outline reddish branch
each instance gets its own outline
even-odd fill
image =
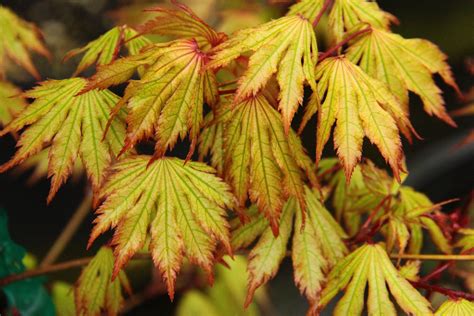
[[[224,95],[233,94],[238,90],[236,89],[228,89],[226,90],[219,90],[219,95]]]
[[[332,2],[332,0],[326,0],[323,5],[320,11],[316,17],[312,24],[314,28],[315,27],[316,27],[320,21],[325,12],[328,8]]]
[[[319,56],[318,61],[319,62],[325,59],[335,53],[338,49],[342,47],[355,38],[361,35],[370,31],[371,31],[371,27],[369,25],[368,27],[360,30],[351,34],[348,36],[343,40],[334,46],[324,53]]]
[[[418,288],[421,288],[430,291],[439,293],[449,297],[453,299],[457,299],[462,298],[466,299],[470,301],[474,301],[474,294],[467,293],[460,291],[458,291],[434,285],[431,285],[424,282],[418,281],[410,281],[410,283],[414,286]]]

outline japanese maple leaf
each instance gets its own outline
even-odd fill
[[[114,63],[99,67],[97,72],[84,91],[95,88],[104,88],[127,81],[139,67],[145,67],[140,80],[131,81],[125,90],[125,94],[115,109],[114,114],[123,106],[127,105],[128,112],[127,121],[127,135],[122,153],[131,148],[139,141],[155,136],[157,140],[155,157],[162,156],[168,149],[173,147],[179,137],[183,138],[189,133],[192,143],[190,154],[192,153],[196,144],[203,117],[204,102],[210,105],[214,105],[217,99],[217,84],[214,73],[204,68],[208,60],[207,55],[200,50],[197,42],[193,39],[182,39],[163,44],[151,45],[139,54],[129,57],[118,59]]]
[[[411,126],[406,116],[401,109],[400,103],[386,87],[384,83],[369,76],[358,67],[343,56],[326,59],[317,66],[316,77],[318,81],[318,96],[322,103],[315,108],[318,112],[318,125],[316,135],[316,161],[320,160],[323,149],[329,138],[333,125],[335,125],[334,134],[334,142],[337,153],[345,170],[347,180],[351,178],[352,171],[362,156],[362,145],[364,136],[368,137],[370,141],[376,145],[385,159],[391,167],[396,178],[399,178],[403,153],[397,124],[407,129]],[[312,114],[310,109],[308,113]]]
[[[304,89],[303,85],[306,81],[315,92],[314,68],[317,58],[317,45],[315,35],[311,23],[301,15],[283,17],[254,28],[245,29],[237,32],[230,39],[213,49],[214,53],[208,67],[217,68],[225,66],[240,56],[250,51],[254,52],[249,59],[248,68],[239,80],[235,100],[236,104],[250,96],[255,96],[275,73],[280,89],[278,97],[279,101],[279,109],[282,113],[285,131],[289,132],[290,125],[297,108],[302,102]]]
[[[106,169],[123,146],[125,135],[124,113],[120,113],[112,122],[109,134],[102,140],[105,126],[111,110],[119,100],[118,96],[107,90],[92,90],[86,93],[77,95],[87,85],[87,80],[80,78],[60,80],[51,80],[43,82],[38,86],[24,93],[24,96],[35,100],[24,111],[1,131],[0,135],[4,135],[9,132],[17,132],[25,128],[18,142],[18,150],[10,161],[0,166],[0,172],[4,172],[12,167],[21,163],[44,148],[49,147],[49,155],[48,176],[52,178],[48,201],[52,199],[60,187],[70,175],[78,155],[82,158],[82,162],[91,181],[95,192],[103,181]]]
[[[49,58],[50,54],[42,42],[42,36],[40,30],[33,24],[25,21],[20,18],[9,9],[0,5],[0,28],[2,31],[0,38],[0,79],[5,78],[5,64],[7,57],[25,69],[38,80],[40,76],[32,62],[28,51],[33,51]]]
[[[451,125],[456,125],[446,111],[440,89],[436,85],[431,75],[438,73],[444,81],[458,91],[459,90],[455,82],[450,68],[446,61],[446,57],[437,46],[427,40],[419,39],[406,39],[398,35],[382,29],[373,28],[370,32],[365,33],[353,41],[347,51],[347,58],[356,63],[367,73],[385,83],[388,89],[401,101],[402,107],[408,116],[408,91],[414,92],[421,98],[426,112],[430,115],[434,115]]]
[[[304,196],[307,207],[306,219],[303,225],[302,213],[294,198],[289,199],[284,205],[280,222],[280,234],[276,238],[265,220],[252,206],[249,210],[250,220],[245,224],[238,223],[232,233],[232,247],[236,250],[243,249],[250,246],[258,237],[258,241],[249,254],[249,283],[246,304],[250,303],[256,289],[274,277],[287,253],[288,241],[292,235],[291,257],[293,264],[295,282],[302,294],[306,296],[312,305],[318,302],[325,279],[325,275],[348,251],[342,239],[347,237],[345,233],[320,201],[319,195],[306,186]]]
[[[101,234],[111,228],[115,229],[113,240],[115,259],[114,275],[118,274],[120,270],[136,252],[144,246],[147,237],[151,235],[149,250],[168,287],[168,292],[172,300],[174,294],[175,281],[183,261],[183,255],[187,256],[191,262],[198,265],[211,274],[214,261],[213,253],[219,240],[223,244],[229,253],[231,253],[228,225],[225,218],[226,208],[233,205],[233,197],[227,185],[219,178],[214,175],[215,169],[202,163],[164,157],[150,163],[150,156],[141,155],[124,159],[113,166],[112,174],[101,191],[101,195],[105,200],[97,211],[98,217],[94,220],[95,225],[91,235],[89,245]]]
[[[278,221],[282,207],[288,196],[292,196],[296,198],[304,212],[305,208],[304,195],[304,183],[308,179],[313,183],[317,182],[314,175],[313,164],[295,133],[291,129],[288,135],[285,135],[284,127],[278,112],[270,103],[264,95],[259,94],[254,97],[250,97],[233,106],[229,99],[221,101],[215,114],[215,122],[203,131],[203,142],[210,138],[216,140],[217,146],[221,143],[221,148],[213,147],[213,156],[223,158],[224,163],[222,167],[224,176],[231,185],[241,207],[244,208],[248,198],[257,205],[259,209],[268,219],[275,234],[278,234]],[[201,149],[208,150],[207,146]],[[221,136],[221,140],[216,139]]]

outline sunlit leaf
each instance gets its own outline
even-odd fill
[[[98,316],[105,312],[108,315],[117,315],[124,301],[122,294],[122,288],[130,294],[131,290],[126,276],[124,272],[120,271],[119,275],[112,281],[112,275],[114,260],[112,249],[108,247],[102,247],[87,266],[83,270],[78,280],[74,293],[76,310],[76,315],[87,316]]]
[[[250,58],[248,68],[240,79],[235,98],[236,103],[241,102],[250,96],[255,96],[266,84],[273,74],[276,74],[280,90],[278,97],[279,103],[278,107],[282,114],[286,133],[288,132],[294,115],[303,100],[303,83],[308,83],[315,90],[314,68],[317,57],[317,44],[311,23],[305,18],[301,16],[288,16],[264,24],[258,27],[246,29],[237,32],[228,40],[214,49],[215,54],[209,64],[209,68],[217,68],[225,66],[248,51],[254,52]]]
[[[32,62],[29,54],[30,50],[49,58],[50,54],[43,44],[42,39],[42,35],[40,31],[34,24],[24,21],[9,9],[0,5],[0,28],[2,31],[0,38],[0,80],[5,77],[5,69],[7,61],[7,57],[11,60],[25,69],[36,78],[40,78],[39,74]]]
[[[62,184],[67,180],[73,169],[77,156],[79,155],[95,190],[102,184],[106,169],[123,146],[125,135],[124,113],[120,113],[113,121],[109,133],[102,141],[105,126],[111,110],[120,98],[108,90],[99,91],[95,89],[80,95],[76,94],[83,89],[88,82],[82,78],[70,79],[45,81],[33,89],[25,92],[25,96],[35,100],[24,111],[1,131],[0,135],[25,129],[18,142],[18,150],[10,161],[1,166],[0,170],[4,171],[23,162],[29,157],[39,152],[44,148],[49,147],[49,155],[48,176],[52,178],[48,202],[52,199]]]
[[[106,199],[98,210],[94,228],[90,238],[89,245],[101,234],[111,228],[115,230],[113,240],[115,259],[114,275],[118,274],[120,270],[138,250],[144,246],[149,231],[151,235],[150,252],[167,285],[170,297],[173,298],[175,281],[185,255],[194,263],[200,266],[210,274],[214,260],[213,253],[219,240],[231,253],[228,226],[225,218],[227,206],[233,205],[233,198],[227,185],[214,175],[214,169],[202,163],[188,161],[185,165],[183,160],[172,158],[160,158],[149,165],[150,156],[134,156],[119,162],[113,166],[112,175],[100,193]]]

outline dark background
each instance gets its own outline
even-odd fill
[[[456,130],[422,112],[421,102],[412,94],[410,107],[413,124],[424,140],[415,140],[413,145],[403,144],[410,173],[407,183],[427,194],[435,202],[453,198],[465,198],[474,187],[474,143],[461,148],[457,146],[474,126],[472,118],[456,118],[459,126]],[[20,16],[39,25],[44,31],[47,44],[55,57],[50,63],[38,57],[35,62],[44,78],[62,79],[73,73],[74,61],[61,65],[60,61],[67,50],[84,45],[106,31],[115,23],[108,12],[118,9],[122,5],[129,5],[132,1],[78,0],[23,0],[2,0],[1,4],[11,8]],[[70,181],[62,187],[53,202],[47,207],[46,198],[50,184],[46,179],[32,186],[25,186],[29,174],[18,175],[8,172],[0,175],[0,205],[7,209],[10,220],[10,228],[13,239],[25,247],[39,259],[45,254],[72,214],[81,201],[86,183],[84,178],[74,183]],[[398,17],[401,23],[392,29],[405,37],[417,37],[429,39],[447,53],[458,83],[463,91],[467,92],[474,83],[466,67],[467,58],[474,56],[474,0],[444,1],[380,0],[379,6]],[[304,299],[299,296],[292,280],[291,265],[286,261],[276,279],[270,283],[272,300],[280,315],[303,315],[306,309]],[[91,214],[62,255],[60,261],[93,254],[84,250],[93,218]],[[159,308],[162,314],[168,314],[172,308],[166,297],[162,297],[131,313],[135,315]],[[14,152],[14,141],[9,135],[0,139],[0,162],[6,162]],[[445,94],[447,109],[451,111],[464,105],[455,96],[452,90],[438,80]],[[24,89],[32,87],[35,82],[24,72],[12,72],[9,79]],[[310,153],[314,153],[314,124],[306,128],[303,140]],[[80,271],[69,271],[52,276],[73,282]],[[372,148],[366,148],[377,161],[382,161]],[[212,22],[219,18],[212,11],[208,18]],[[265,1],[246,1],[250,3]]]

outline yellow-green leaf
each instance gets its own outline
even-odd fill
[[[27,105],[26,101],[22,95],[22,91],[17,87],[10,83],[6,81],[0,81],[0,127],[4,127],[16,117]]]
[[[0,6],[0,29],[2,30],[2,34],[0,38],[0,80],[5,77],[7,58],[25,69],[38,80],[40,76],[32,62],[28,51],[33,51],[44,56],[49,58],[50,54],[42,42],[42,35],[39,29],[34,24],[24,21],[9,9],[1,5]]]
[[[124,97],[116,107],[115,111],[127,104],[128,111],[127,124],[128,122],[127,136],[123,151],[131,148],[139,141],[155,136],[157,140],[155,148],[157,157],[162,156],[168,149],[172,149],[179,137],[183,139],[188,133],[192,141],[191,153],[197,141],[203,118],[204,100],[217,100],[216,96],[209,96],[209,86],[205,83],[210,81],[216,85],[213,73],[204,69],[208,59],[206,54],[199,49],[197,42],[193,39],[185,39],[162,44],[156,44],[149,47],[137,55],[120,59],[109,65],[100,67],[97,73],[90,82],[87,89],[98,87],[102,88],[128,80],[139,66],[148,65],[140,80],[130,82],[126,89]],[[216,87],[212,92],[217,93]]]
[[[26,127],[18,142],[18,150],[10,161],[1,166],[0,170],[4,171],[23,162],[27,158],[37,153],[44,148],[49,147],[49,155],[48,176],[52,178],[48,202],[52,199],[59,188],[67,179],[73,170],[77,156],[80,155],[95,192],[102,183],[105,175],[105,171],[122,147],[125,134],[125,128],[124,113],[120,113],[111,123],[110,131],[103,140],[104,129],[111,110],[119,99],[116,95],[107,90],[100,91],[94,90],[78,95],[88,82],[82,78],[73,78],[61,80],[51,80],[43,82],[32,90],[25,92],[25,96],[35,100],[24,111],[1,131],[0,136],[10,132],[17,132]]]
[[[255,96],[266,84],[275,72],[280,88],[278,97],[279,103],[278,107],[282,114],[286,133],[290,130],[290,125],[295,112],[303,100],[303,85],[306,81],[315,91],[314,68],[317,56],[317,45],[315,35],[311,23],[301,15],[285,17],[269,22],[258,27],[239,31],[228,40],[214,49],[215,54],[209,64],[209,68],[218,68],[226,65],[248,51],[254,51],[250,58],[248,68],[240,79],[235,98],[236,103],[240,102],[250,96]]]
[[[83,270],[78,280],[74,293],[76,310],[76,315],[87,316],[98,316],[105,312],[108,315],[117,315],[124,301],[122,294],[122,287],[130,294],[131,290],[126,276],[123,271],[112,281],[113,260],[114,261],[112,249],[107,247],[102,247],[87,266]]]
[[[469,316],[474,314],[474,303],[469,301],[465,299],[447,299],[438,309],[434,315],[437,316]]]
[[[402,108],[408,116],[408,91],[415,93],[421,98],[426,112],[430,115],[434,115],[452,125],[456,125],[446,111],[440,89],[436,85],[431,75],[438,72],[447,84],[458,90],[450,68],[446,61],[446,57],[437,46],[427,40],[419,39],[406,39],[398,35],[382,29],[373,28],[372,30],[354,40],[347,51],[347,57],[352,61],[359,64],[361,68],[371,76],[380,80],[398,97],[402,104]]]
[[[370,141],[376,145],[385,159],[391,167],[396,178],[399,178],[403,154],[401,146],[401,142],[396,120],[402,120],[403,124],[408,124],[406,117],[396,117],[387,109],[400,106],[397,100],[386,88],[383,83],[370,77],[359,68],[343,56],[326,59],[317,66],[316,76],[319,81],[318,86],[318,92],[322,103],[318,112],[317,144],[316,159],[320,160],[324,147],[328,140],[331,132],[332,126],[335,125],[334,134],[334,142],[337,153],[345,170],[348,181],[355,167],[362,157],[362,144],[364,136],[368,137]]]
[[[89,245],[101,234],[112,227],[115,231],[112,242],[116,259],[114,271],[115,276],[134,254],[144,246],[147,236],[151,235],[149,250],[167,285],[170,297],[173,298],[175,280],[181,266],[183,255],[187,256],[192,262],[200,266],[210,273],[214,260],[214,253],[218,240],[231,252],[228,225],[225,218],[227,207],[232,206],[233,198],[227,185],[214,175],[214,169],[202,163],[181,160],[174,158],[162,158],[150,163],[150,156],[132,156],[115,164],[112,169],[112,174],[101,192],[105,200],[97,211],[98,216],[90,238]]]
[[[250,199],[269,220],[275,233],[278,233],[278,218],[286,196],[295,196],[303,209],[305,209],[304,196],[304,171],[311,175],[312,170],[308,170],[312,165],[302,146],[295,140],[296,136],[292,129],[286,137],[283,125],[277,112],[262,94],[255,97],[251,97],[235,105],[224,129],[225,173],[242,207],[244,206],[248,195]]]
[[[119,54],[121,48],[124,43],[129,50],[131,55],[137,54],[142,48],[152,43],[143,37],[133,39],[138,33],[133,29],[125,25],[121,26],[116,26],[98,38],[90,42],[83,47],[69,51],[64,58],[65,61],[79,54],[85,53],[78,65],[74,75],[82,72],[93,64],[101,65],[105,65],[109,64],[115,60]]]
[[[321,300],[319,304],[319,308],[325,307],[340,290],[345,290],[343,297],[337,302],[334,315],[361,315],[364,305],[364,293],[367,282],[369,287],[369,293],[367,301],[369,315],[396,315],[395,309],[390,300],[389,291],[402,310],[408,314],[417,315],[432,315],[430,304],[400,273],[394,266],[386,252],[380,244],[365,244],[337,264],[328,276],[328,283],[323,291]]]
[[[300,0],[291,6],[287,14],[288,16],[297,15],[299,14],[302,15],[310,21],[314,21],[319,13],[320,13],[322,8],[325,1],[323,0]]]
[[[368,24],[376,28],[387,29],[391,22],[396,22],[397,20],[394,16],[380,9],[376,2],[364,0],[335,0],[329,15],[329,25],[334,37],[335,42],[340,42],[343,38],[345,33],[362,23]]]

